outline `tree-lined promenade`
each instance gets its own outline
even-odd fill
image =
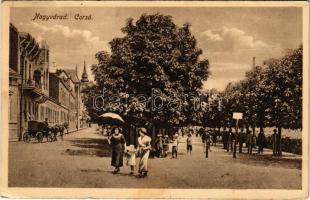
[[[85,103],[91,116],[94,121],[98,120],[98,116],[105,112],[115,112],[123,116],[128,125],[149,127],[154,137],[160,126],[175,133],[174,127],[180,127],[197,125],[214,128],[235,127],[237,122],[231,118],[234,112],[243,112],[243,119],[239,121],[238,127],[244,127],[248,132],[251,128],[253,136],[257,127],[263,132],[266,127],[275,127],[281,138],[282,129],[302,129],[302,59],[303,51],[302,46],[294,50],[288,50],[282,58],[266,60],[262,66],[254,65],[252,70],[246,73],[245,79],[228,85],[224,91],[218,92],[213,90],[209,91],[202,100],[202,105],[207,105],[205,109],[183,109],[187,108],[195,108],[196,98],[205,93],[202,89],[203,84],[208,78],[210,65],[208,59],[201,59],[202,51],[198,46],[197,41],[190,31],[190,24],[187,23],[180,27],[174,23],[172,17],[159,14],[149,15],[144,14],[135,22],[130,18],[122,29],[124,37],[114,38],[110,43],[111,53],[104,51],[98,52],[96,56],[98,63],[93,65],[92,69],[96,83],[86,89]],[[155,87],[156,94],[165,100],[169,100],[170,109],[164,109],[156,110],[152,109],[154,102],[151,98]],[[106,96],[94,106],[94,96],[103,93],[103,88]],[[124,97],[127,101],[123,104],[117,97]],[[209,98],[213,92],[217,94],[215,98]]]
[[[177,159],[171,159],[171,152],[168,153],[168,157],[149,159],[149,177],[140,179],[136,168],[134,175],[130,175],[130,167],[124,165],[119,174],[113,174],[113,168],[111,165],[111,149],[106,138],[99,134],[96,124],[91,127],[64,136],[64,140],[59,140],[56,142],[32,143],[12,142],[9,146],[9,187],[43,187],[86,188],[164,188],[223,189],[301,189],[301,157],[290,154],[284,154],[283,157],[271,157],[268,151],[263,155],[256,155],[238,154],[236,159],[232,159],[231,154],[222,149],[222,144],[218,144],[216,147],[212,146],[207,159],[203,150],[203,144],[200,137],[193,137],[193,150],[190,156],[186,151],[186,137],[180,137],[180,141]]]

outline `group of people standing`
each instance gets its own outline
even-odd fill
[[[267,141],[266,137],[263,131],[261,130],[258,135],[252,134],[251,130],[244,131],[242,127],[238,132],[236,128],[234,132],[231,128],[227,129],[225,126],[221,132],[220,129],[200,128],[197,135],[200,135],[204,144],[205,148],[206,158],[208,157],[208,152],[211,152],[210,146],[216,146],[217,141],[221,138],[223,145],[223,149],[227,150],[227,152],[232,152],[235,159],[237,150],[242,154],[244,143],[248,154],[252,154],[254,148],[258,147],[256,152],[259,154],[263,154]],[[278,129],[274,129],[273,134],[270,139],[272,144],[273,152],[273,156],[279,156],[281,153],[281,137],[277,130]]]
[[[123,165],[123,158],[125,154],[126,160],[126,165],[130,167],[131,170],[130,173],[133,176],[136,164],[136,157],[140,158],[138,166],[138,172],[140,177],[146,177],[148,174],[148,160],[150,152],[151,146],[151,138],[147,134],[146,128],[139,128],[138,147],[136,148],[132,145],[126,145],[126,141],[124,136],[121,132],[119,128],[114,128],[110,137],[109,136],[109,141],[111,145],[112,149],[112,156],[111,165],[115,167],[113,173],[116,174],[121,171],[120,169]]]
[[[248,154],[252,154],[253,150],[256,146],[256,143],[259,147],[259,152],[257,153],[263,153],[263,149],[265,144],[265,140],[266,140],[264,133],[262,132],[259,133],[258,137],[252,134],[250,130],[249,130],[245,132],[243,128],[240,129],[240,132],[233,132],[231,127],[227,132],[226,128],[224,128],[222,135],[223,145],[223,149],[227,149],[227,152],[231,151],[232,152],[237,151],[236,147],[238,144],[239,153],[242,153],[243,148],[244,144],[246,144],[247,152]]]
[[[231,128],[227,131],[225,127],[224,128],[222,133],[223,149],[227,149],[227,152],[231,151],[232,152],[236,152],[237,150],[237,144],[238,146],[239,153],[242,153],[243,147],[245,143],[247,150],[248,155],[253,153],[253,149],[257,147],[257,153],[259,154],[263,154],[265,146],[266,146],[267,142],[267,140],[264,132],[261,129],[258,135],[252,134],[251,130],[247,130],[246,133],[242,127],[239,132],[233,132]],[[271,137],[271,141],[273,148],[273,155],[275,156],[280,155],[281,141],[281,137],[279,133],[278,134],[277,129],[273,129],[273,134]]]
[[[168,135],[165,135],[164,138],[161,134],[157,135],[157,138],[155,142],[155,151],[156,156],[161,158],[166,157],[167,157],[167,153],[169,150],[169,144],[171,144],[171,158],[173,159],[178,157],[178,149],[180,141],[179,138],[179,134],[177,133],[175,133],[172,138],[171,140]],[[191,154],[193,149],[193,139],[194,131],[191,129],[190,129],[186,139],[186,146],[187,154]],[[181,135],[183,137],[185,137],[185,135],[183,131]]]
[[[118,173],[123,165],[123,157],[126,156],[126,165],[130,167],[130,174],[133,175],[135,169],[137,156],[139,157],[138,172],[140,177],[146,177],[148,174],[148,160],[151,150],[153,149],[151,145],[151,138],[148,136],[146,128],[140,128],[139,131],[138,144],[136,149],[134,145],[126,145],[126,141],[124,136],[121,132],[121,129],[116,127],[112,129],[111,133],[108,138],[112,148],[112,158],[111,165],[115,167],[113,173]],[[258,146],[257,154],[262,154],[266,143],[266,138],[264,132],[260,131],[257,137],[249,130],[245,133],[242,127],[239,132],[237,131],[233,132],[231,127],[228,130],[224,127],[222,132],[211,130],[213,129],[202,128],[197,132],[196,137],[200,136],[204,145],[205,156],[207,159],[211,150],[211,145],[217,146],[216,144],[218,137],[222,137],[223,149],[233,153],[233,158],[236,158],[237,145],[238,145],[239,153],[242,153],[244,144],[246,144],[248,154],[252,154],[254,147]],[[172,147],[172,158],[178,158],[179,135],[177,133],[173,135],[172,139],[167,135],[158,134],[154,144],[155,153],[157,157],[167,157],[167,153],[169,150],[169,143]],[[281,137],[275,128],[272,136],[273,148],[273,155],[277,156],[281,154]],[[193,146],[192,147],[194,131],[190,129],[186,139],[187,153],[192,154]]]

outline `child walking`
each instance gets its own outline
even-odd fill
[[[193,141],[192,136],[189,132],[186,142],[187,142],[187,153],[190,153],[191,155],[192,149],[192,139]]]
[[[128,167],[129,165],[131,170],[130,174],[133,175],[134,173],[134,168],[136,164],[136,150],[134,146],[135,145],[129,145],[126,149],[126,154],[125,152],[126,158],[126,164]]]
[[[172,147],[172,158],[177,158],[178,150],[178,146],[179,142],[178,138],[178,134],[175,134],[173,138]]]
[[[167,153],[169,150],[169,139],[168,135],[166,135],[164,136],[163,145],[163,157],[167,157]]]

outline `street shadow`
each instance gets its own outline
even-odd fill
[[[106,172],[106,171],[99,169],[82,169],[79,171],[84,172]]]
[[[249,155],[244,153],[240,154],[237,154],[237,158],[244,158],[242,159],[237,159],[240,161],[238,162],[249,164],[256,165],[273,166],[285,168],[294,169],[301,169],[302,167],[302,160],[300,159],[294,159],[293,156],[286,156],[280,157],[269,155],[265,155],[253,154]]]
[[[88,156],[107,157],[111,157],[111,148],[107,140],[106,139],[88,138],[80,138],[72,140],[68,141],[71,142],[73,147],[78,147],[79,149],[74,148],[70,149],[71,148],[64,150],[66,151],[62,154],[65,154],[73,156]]]

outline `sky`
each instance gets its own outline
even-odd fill
[[[253,57],[256,57],[256,65],[261,65],[265,59],[281,57],[286,50],[297,48],[302,42],[302,9],[293,7],[279,8],[245,8],[211,7],[205,8],[180,8],[172,7],[160,8],[136,7],[119,8],[115,7],[105,8],[43,8],[45,7],[35,8],[11,8],[11,21],[20,32],[28,32],[39,42],[46,41],[50,49],[50,67],[52,72],[55,68],[74,69],[77,65],[80,77],[83,70],[83,62],[86,61],[87,70],[90,80],[94,80],[89,66],[96,63],[95,54],[101,50],[110,51],[109,42],[114,38],[123,36],[121,29],[125,24],[127,19],[131,17],[136,21],[143,13],[150,14],[159,13],[172,16],[174,22],[180,27],[187,22],[191,24],[191,31],[197,40],[198,47],[204,51],[200,59],[208,58],[210,65],[210,76],[203,86],[204,90],[214,88],[222,91],[229,82],[239,81],[244,78],[245,72],[251,70]],[[68,15],[68,20],[32,20],[37,12],[43,15]],[[74,20],[75,14],[84,15],[92,15],[92,20]]]

